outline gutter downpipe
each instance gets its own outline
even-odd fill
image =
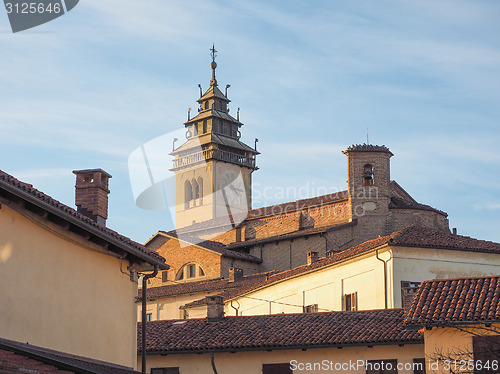
[[[142,281],[142,327],[141,325],[142,331],[142,373],[145,374],[146,372],[146,323],[147,315],[146,310],[147,280],[154,277],[158,274],[159,266],[155,264],[153,273],[149,274],[144,274]]]
[[[379,256],[378,248],[376,251],[376,257],[379,261],[383,262],[384,266],[384,297],[385,309],[389,308],[388,307],[387,298],[387,272],[386,265],[387,261],[382,260]]]

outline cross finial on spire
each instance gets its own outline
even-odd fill
[[[213,42],[213,46],[211,50],[210,48],[212,59],[212,61],[215,62],[215,58],[217,55],[217,50],[215,50],[215,47]]]
[[[215,50],[215,48],[214,43],[212,49],[210,49],[212,58],[211,69],[212,67],[212,80],[211,78],[210,85],[213,86],[217,86],[217,81],[215,75],[215,70],[217,66],[217,63],[215,62],[215,58],[217,55],[217,50]]]

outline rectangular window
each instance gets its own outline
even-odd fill
[[[303,312],[306,313],[317,313],[318,311],[318,304],[312,304],[303,307]]]
[[[168,271],[166,270],[164,271],[162,271],[162,282],[167,282],[168,280]]]
[[[366,363],[366,374],[398,374],[397,367],[397,359],[391,359],[389,360],[368,360]]]
[[[207,133],[207,120],[204,120],[203,123],[203,134]]]
[[[167,367],[163,368],[152,368],[151,370],[151,374],[179,374],[179,367]]]
[[[425,358],[416,358],[414,359],[413,360],[413,373],[416,374],[426,374],[425,362]]]
[[[152,313],[147,313],[146,316],[146,321],[152,321]]]
[[[190,265],[189,268],[189,278],[193,278],[196,277],[196,265]]]
[[[263,364],[262,374],[292,374],[293,372],[290,367],[290,363],[277,363],[275,364]]]
[[[500,335],[487,335],[483,336],[473,336],[473,358],[475,365],[475,369],[474,373],[488,374],[497,373],[499,372],[500,362]]]
[[[348,294],[344,294],[343,299],[343,310],[346,311],[354,311],[358,310],[357,293],[358,292],[353,292],[355,293]]]

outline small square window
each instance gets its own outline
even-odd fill
[[[146,321],[152,321],[152,313],[147,313],[146,316]]]

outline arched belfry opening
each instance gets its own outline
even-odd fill
[[[190,202],[192,201],[193,197],[192,191],[193,191],[191,183],[189,180],[185,181],[184,189],[185,193],[185,209],[188,209],[190,206]]]
[[[374,169],[373,165],[369,164],[365,164],[367,165],[364,165],[363,174],[363,185],[367,186],[371,186],[374,185]]]

